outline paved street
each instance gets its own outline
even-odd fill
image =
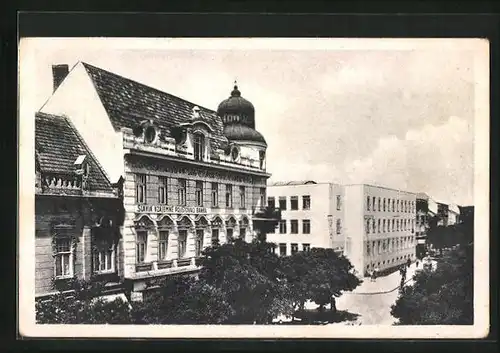
[[[365,278],[362,284],[352,292],[347,292],[337,299],[337,310],[359,315],[356,320],[351,322],[345,321],[338,323],[333,323],[329,325],[355,325],[359,324],[368,325],[392,325],[395,320],[390,313],[390,307],[396,302],[398,295],[398,288],[400,284],[401,277],[399,271],[397,271],[387,276],[378,278],[374,283],[369,278]],[[414,275],[417,266],[413,263],[407,272],[407,281]],[[308,303],[307,308],[312,309],[317,306],[313,303]],[[418,269],[422,269],[422,264],[421,262]],[[411,285],[411,279],[407,284]]]

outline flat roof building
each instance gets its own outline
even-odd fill
[[[354,266],[360,276],[366,275],[377,268],[381,271],[403,264],[409,260],[414,261],[416,249],[415,229],[416,207],[416,194],[384,187],[362,184],[358,185],[344,185],[345,203],[344,215],[345,241],[345,247],[344,252]]]
[[[297,181],[269,183],[267,190],[267,197],[268,206],[274,208],[280,208],[282,218],[275,232],[267,235],[267,240],[277,245],[276,251],[280,255],[290,255],[298,251],[308,250],[313,247],[332,248],[342,251],[344,244],[342,215],[343,211],[343,189],[341,185],[330,183],[320,183],[311,180],[307,181]]]

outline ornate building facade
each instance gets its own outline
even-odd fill
[[[128,287],[133,299],[140,299],[144,293],[157,285],[157,279],[173,274],[194,272],[198,270],[196,259],[204,248],[215,242],[223,243],[232,238],[240,237],[249,241],[254,237],[252,218],[256,211],[265,206],[266,194],[266,182],[270,175],[266,171],[266,154],[267,144],[264,138],[255,128],[255,110],[253,104],[243,98],[236,84],[228,98],[220,103],[216,112],[185,100],[80,61],[59,82],[53,95],[41,110],[66,115],[89,142],[90,147],[114,183],[120,185],[125,213],[119,244],[119,275]],[[71,99],[78,92],[79,99]]]

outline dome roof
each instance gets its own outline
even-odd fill
[[[237,124],[225,125],[223,133],[229,140],[250,141],[264,143],[267,147],[267,144],[263,136],[256,130],[245,125]]]
[[[236,83],[233,90],[231,93],[230,97],[220,103],[217,110],[217,114],[222,118],[224,125],[228,124],[237,123],[244,124],[251,128],[255,128],[255,122],[254,118],[255,114],[255,110],[253,104],[241,96],[241,93],[238,89]]]

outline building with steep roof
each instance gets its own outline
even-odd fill
[[[65,289],[72,278],[89,279],[94,275],[111,285],[107,288],[120,288],[117,274],[117,244],[119,237],[119,226],[123,219],[122,205],[117,191],[110,182],[106,174],[83,139],[71,123],[69,119],[65,117],[41,113],[35,115],[35,160],[36,170],[35,197],[35,293],[37,297],[49,295],[59,289]]]
[[[40,110],[42,112],[66,116],[86,141],[112,183],[121,188],[125,213],[119,245],[122,263],[118,268],[118,274],[129,287],[134,298],[139,298],[160,279],[171,274],[197,272],[196,259],[204,248],[216,240],[223,242],[235,237],[251,240],[254,236],[252,217],[257,209],[265,205],[266,193],[266,182],[270,175],[266,171],[266,154],[267,144],[264,138],[255,128],[255,107],[244,98],[236,85],[228,98],[221,102],[216,111],[195,104],[186,100],[86,63],[80,62],[70,70],[62,64],[54,67],[54,93]]]

